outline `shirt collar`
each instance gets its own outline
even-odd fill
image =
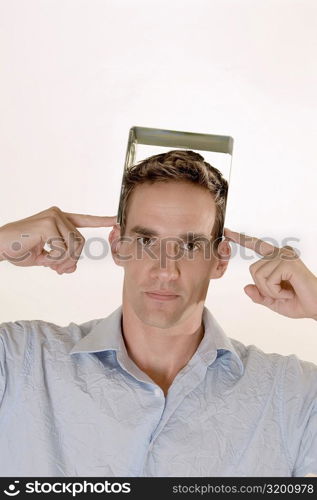
[[[122,335],[122,326],[121,322],[122,316],[122,304],[116,309],[109,316],[99,321],[88,334],[75,343],[69,354],[82,353],[91,353],[110,350],[121,351],[126,355],[126,350]],[[234,346],[212,314],[206,306],[204,306],[202,319],[203,319],[205,334],[195,354],[199,356],[207,366],[212,364],[216,358],[228,353],[229,359],[229,363],[239,370],[238,371],[242,376],[244,369],[243,362]]]
[[[244,367],[243,362],[232,342],[230,338],[227,336],[222,328],[208,308],[204,305],[203,314],[203,319],[205,334],[196,352],[198,353],[207,366],[211,365],[216,358],[223,356],[225,357],[227,366],[238,372],[239,376],[244,373]]]
[[[94,326],[88,334],[82,338],[74,345],[69,354],[78,353],[88,353],[112,350],[121,350],[124,344],[122,336],[121,322],[122,312],[122,307],[121,305],[107,317],[102,319],[96,324]]]

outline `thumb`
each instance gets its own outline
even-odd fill
[[[250,297],[253,302],[266,306],[269,306],[273,304],[274,300],[272,297],[266,297],[262,295],[261,294],[256,286],[254,285],[249,284],[244,287],[244,292]]]

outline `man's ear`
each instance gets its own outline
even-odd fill
[[[120,244],[120,226],[117,222],[113,227],[108,237],[110,245],[112,257],[114,261],[117,265],[122,266],[122,262],[121,262],[119,254]]]
[[[224,240],[219,243],[217,250],[215,252],[215,256],[216,262],[213,267],[210,277],[212,279],[216,279],[221,278],[224,274],[228,266],[231,255],[231,248],[228,240]]]

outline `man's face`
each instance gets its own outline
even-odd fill
[[[211,236],[216,214],[216,207],[212,196],[205,188],[185,182],[168,181],[151,184],[139,184],[130,196],[127,212],[127,219],[125,235],[118,248],[120,264],[124,269],[123,301],[128,301],[129,306],[143,323],[160,328],[170,328],[179,324],[196,312],[202,310],[211,277],[219,277],[225,271],[224,266],[221,274],[218,267],[219,261],[212,250]],[[148,294],[155,291],[168,292],[177,295],[168,300],[154,297]],[[193,238],[193,233],[200,235],[200,239]],[[188,235],[188,242],[183,236]]]

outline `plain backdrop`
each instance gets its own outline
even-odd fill
[[[261,238],[273,238],[280,247],[285,239],[298,249],[305,264],[317,275],[316,183],[317,39],[317,5],[315,0],[33,0],[1,0],[0,5],[0,152],[1,175],[0,225],[27,217],[54,205],[65,211],[101,215],[116,215],[129,128],[134,125],[232,136],[235,142],[225,227]],[[115,265],[109,252],[108,239],[110,228],[80,229],[89,243],[75,273],[59,275],[50,269],[37,267],[23,268],[2,261],[0,265],[0,322],[28,319],[41,319],[63,325],[105,317],[121,303],[123,270]],[[309,319],[289,319],[253,302],[244,294],[243,286],[253,282],[248,267],[261,257],[249,250],[247,259],[236,249],[225,276],[211,282],[206,303],[228,335],[247,344],[255,344],[266,352],[293,353],[304,359],[317,363],[317,323]]]

